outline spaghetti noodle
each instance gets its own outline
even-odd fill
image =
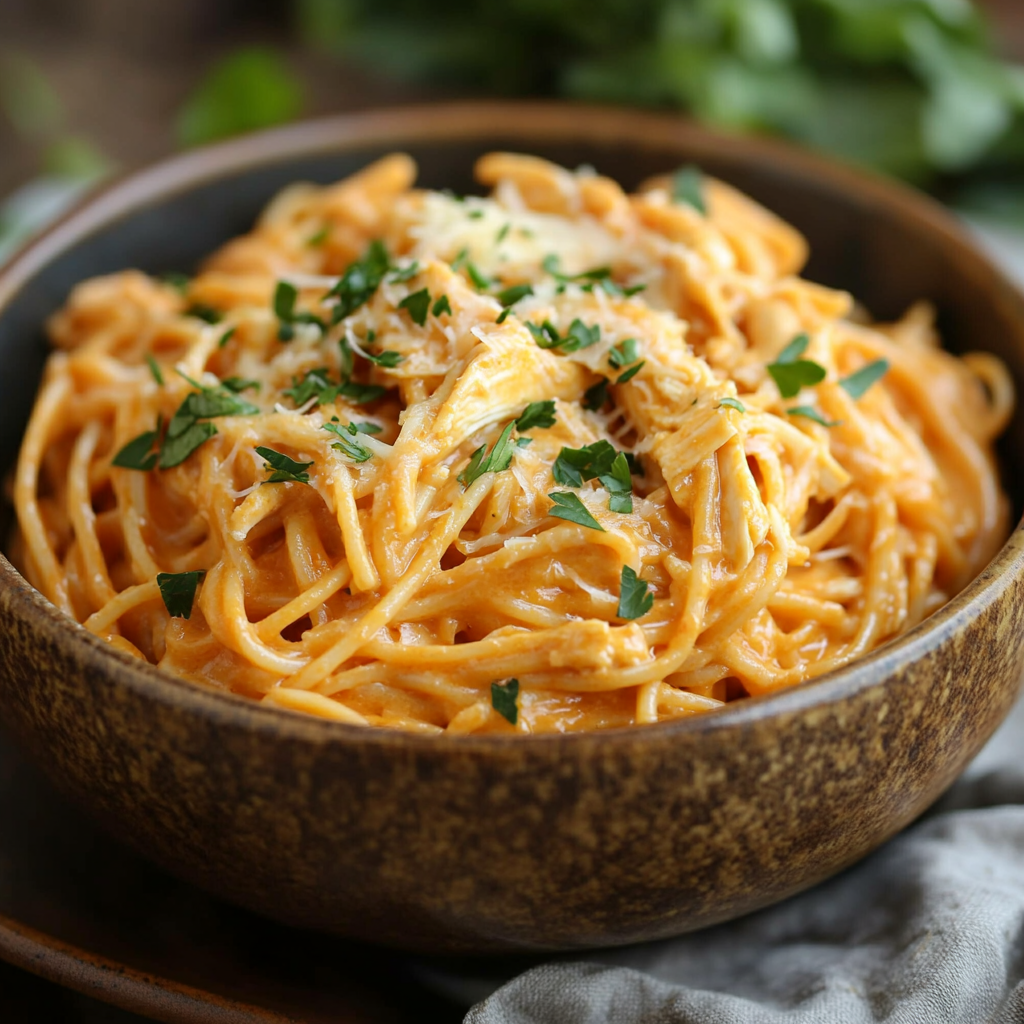
[[[653,722],[705,712],[738,697],[773,692],[845,664],[919,622],[965,585],[996,551],[1008,523],[990,444],[1009,418],[1014,393],[1004,366],[987,354],[956,358],[940,350],[928,307],[916,306],[897,324],[870,326],[845,294],[800,279],[806,243],[791,227],[728,186],[687,169],[631,195],[592,171],[571,172],[532,157],[495,153],[477,163],[487,199],[413,189],[413,161],[392,155],[334,187],[294,186],[275,198],[252,232],[225,245],[193,279],[175,284],[130,271],[81,283],[49,325],[55,347],[22,447],[15,483],[18,559],[29,579],[59,607],[119,649],[193,681],[337,721],[439,733],[564,731]]]

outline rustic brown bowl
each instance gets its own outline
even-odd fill
[[[812,885],[862,857],[919,815],[949,785],[1005,716],[1019,690],[1024,658],[1024,536],[1019,526],[990,566],[967,589],[921,626],[845,669],[786,692],[675,723],[583,735],[440,740],[326,722],[201,689],[122,655],[65,618],[0,557],[0,711],[60,786],[135,848],[191,882],[285,922],[420,950],[476,952],[600,947],[668,936],[743,914]],[[294,179],[332,180],[391,150],[408,150],[419,160],[425,184],[466,190],[474,156],[496,147],[539,153],[568,164],[589,163],[629,185],[690,160],[752,194],[806,231],[814,254],[809,276],[853,291],[878,316],[894,315],[919,297],[936,302],[949,346],[989,349],[1005,359],[1024,388],[1024,304],[1011,285],[974,250],[947,215],[921,196],[774,143],[717,136],[673,118],[628,111],[556,106],[481,104],[372,113],[309,123],[185,155],[132,176],[95,197],[28,247],[0,275],[0,462],[12,460],[45,352],[40,325],[80,278],[132,265],[155,271],[183,269],[249,223],[277,188]],[[1019,509],[1024,471],[1024,419],[1018,416],[1002,448],[1007,480]]]

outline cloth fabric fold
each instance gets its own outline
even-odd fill
[[[671,940],[545,963],[514,978],[470,1010],[465,1024],[901,1024],[1022,1024],[1024,1013],[1024,706],[1022,702],[961,780],[926,817],[858,865],[814,889],[743,919]]]

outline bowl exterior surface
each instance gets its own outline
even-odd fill
[[[59,785],[131,845],[187,880],[284,922],[433,953],[587,948],[661,938],[737,916],[810,886],[859,859],[923,812],[961,771],[1011,708],[1024,671],[1024,541],[1019,529],[979,580],[923,626],[829,679],[680,723],[586,735],[441,741],[306,719],[171,679],[118,653],[66,620],[5,562],[0,563],[0,712]],[[912,262],[891,302],[958,286],[963,299],[944,310],[955,344],[966,348],[982,316],[986,347],[998,352],[1024,382],[1024,310],[1018,297],[928,204],[876,182],[835,170],[829,194],[817,162],[771,145],[722,140],[669,119],[561,108],[508,107],[501,116],[519,148],[547,152],[564,145],[619,167],[698,159],[785,197],[824,210],[846,201],[846,235],[862,256],[878,243],[862,236],[874,226],[935,265],[923,286],[921,264]],[[460,159],[493,146],[494,107],[450,120],[425,113],[346,119],[223,148],[206,164],[194,157],[102,196],[0,274],[0,350],[5,360],[39,361],[37,337],[19,341],[14,328],[63,301],[61,290],[102,242],[111,264],[135,252],[132,233],[202,186],[213,197],[240,175],[265,200],[267,165],[285,181],[309,154],[345,152],[355,160],[402,146],[403,131],[425,151]],[[839,245],[821,277],[842,280],[845,248]],[[892,281],[879,272],[873,296],[883,307]],[[1016,423],[1007,449],[1012,460],[1024,457]],[[191,259],[211,247],[197,228]],[[234,223],[214,218],[221,238]]]

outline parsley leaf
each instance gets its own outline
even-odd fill
[[[704,195],[704,181],[702,171],[695,165],[689,164],[676,171],[672,177],[672,189],[671,194],[674,201],[688,204],[704,216],[708,213]]]
[[[225,347],[237,331],[237,326],[231,326],[222,334],[218,342],[218,348],[221,348]]]
[[[615,383],[618,385],[624,384],[631,380],[644,366],[646,361],[642,360],[635,364],[618,376]]]
[[[406,358],[396,351],[391,350],[387,350],[376,354],[365,352],[366,358],[376,365],[387,368],[394,368]]]
[[[806,406],[802,405],[787,409],[787,414],[791,416],[796,416],[806,418],[825,427],[832,427],[840,425],[841,421],[831,421],[826,419],[821,412],[812,406]]]
[[[170,421],[160,452],[159,465],[161,469],[171,468],[181,463],[209,438],[217,434],[217,428],[211,422],[199,422],[222,416],[237,415],[255,415],[261,411],[258,407],[232,393],[231,389],[222,384],[215,388],[207,388],[186,377],[198,390],[187,395]],[[239,382],[250,386],[256,382]]]
[[[510,223],[506,222],[497,233],[495,243],[499,246],[504,240],[510,231],[511,225]]]
[[[151,451],[159,435],[159,430],[144,432],[123,446],[116,454],[112,460],[112,465],[123,468],[144,471],[152,470],[156,464],[158,457],[157,452]]]
[[[543,349],[551,349],[561,344],[561,340],[557,330],[547,319],[543,324],[539,326],[529,321],[526,322],[526,327],[530,332],[538,346]]]
[[[164,273],[160,276],[160,280],[165,284],[179,292],[181,295],[185,295],[190,285],[190,277],[184,273],[173,271]]]
[[[490,287],[492,280],[481,272],[476,267],[473,263],[467,261],[465,265],[467,274],[475,287],[479,290],[484,290]]]
[[[273,471],[264,483],[289,482],[309,483],[309,475],[306,469],[314,464],[313,461],[305,462],[298,462],[275,450],[264,446],[257,446],[255,450],[269,465]]]
[[[410,264],[403,268],[393,270],[390,276],[390,281],[399,283],[406,282],[419,273],[420,269],[418,262],[414,260]]]
[[[746,409],[743,403],[737,398],[730,396],[726,396],[721,398],[716,408],[727,407],[731,408],[741,413],[745,413]]]
[[[179,573],[157,573],[156,581],[163,601],[169,615],[189,619],[192,611],[196,590],[199,582],[205,575],[205,571],[190,571]]]
[[[371,435],[382,433],[382,427],[375,423],[367,421],[362,421],[358,422],[351,422],[348,426],[349,433],[361,433]]]
[[[488,454],[484,455],[487,446],[482,446],[473,453],[467,466],[457,478],[465,487],[469,487],[482,475],[487,472],[500,472],[508,469],[516,446],[510,442],[510,438],[515,422],[511,421],[506,426]]]
[[[504,682],[498,681],[491,682],[491,702],[493,709],[501,715],[513,726],[517,725],[518,712],[519,681],[515,678],[511,678]]]
[[[498,301],[502,306],[507,307],[511,306],[526,297],[534,294],[533,287],[527,282],[507,287],[498,293],[496,297]]]
[[[600,339],[600,328],[597,324],[587,327],[578,317],[572,321],[561,346],[565,352],[572,352],[595,345]]]
[[[648,613],[653,606],[654,599],[653,594],[649,592],[647,583],[639,578],[632,568],[628,566],[623,566],[620,579],[620,596],[617,612],[619,618],[630,620],[636,619]]]
[[[427,287],[408,295],[398,303],[398,308],[408,310],[411,318],[417,325],[421,326],[425,324],[428,310],[430,305],[430,295]]]
[[[151,373],[158,386],[163,386],[165,382],[159,365],[153,355],[147,352],[145,358]]]
[[[554,399],[529,403],[521,414],[515,421],[516,428],[520,433],[536,427],[544,429],[552,427],[556,421]]]
[[[221,387],[190,393],[181,404],[168,425],[167,436],[172,439],[178,437],[198,420],[231,415],[254,415],[260,412],[260,408]]]
[[[326,366],[307,371],[301,380],[296,377],[292,377],[292,387],[283,390],[283,394],[291,397],[296,407],[301,407],[315,396],[318,404],[325,404],[331,402],[337,397],[339,386],[332,384]]]
[[[800,358],[807,347],[810,339],[807,334],[800,334],[793,339],[779,354],[775,362],[766,367],[775,382],[783,399],[795,397],[803,387],[820,383],[826,377],[826,370],[818,363]]]
[[[376,400],[386,394],[388,389],[382,385],[365,384],[349,381],[345,381],[338,389],[338,393],[353,404],[365,404]]]
[[[193,422],[179,434],[172,438],[169,434],[165,438],[160,452],[159,463],[159,469],[173,468],[184,461],[209,438],[217,434],[217,428],[211,421]]]
[[[839,381],[840,386],[855,400],[859,399],[864,393],[888,371],[890,365],[886,359],[880,358],[870,363]]]
[[[259,381],[232,376],[221,381],[221,386],[236,394],[251,388],[260,391],[261,385]]]
[[[619,452],[613,461],[609,473],[600,475],[599,479],[601,483],[609,493],[609,509],[614,512],[621,513],[631,513],[633,509],[631,472],[624,452]]]
[[[607,378],[602,377],[599,381],[590,387],[585,391],[582,404],[585,409],[593,411],[598,411],[604,406],[608,399],[608,390],[609,382]]]
[[[570,491],[555,491],[546,495],[555,503],[548,511],[548,515],[572,522],[576,524],[602,532],[606,532],[599,522],[595,519],[577,494]]]
[[[326,329],[326,325],[320,317],[308,312],[296,312],[295,307],[298,295],[298,289],[288,281],[282,280],[277,282],[272,303],[274,312],[279,321],[278,339],[285,342],[290,341],[294,338],[294,325],[298,323],[308,323],[317,326],[322,334]]]
[[[579,487],[584,480],[592,480],[611,473],[613,464],[620,453],[607,440],[601,440],[579,449],[562,448],[552,468],[553,476],[556,482],[564,486]]]
[[[204,321],[210,324],[217,324],[222,318],[223,314],[219,311],[211,306],[200,304],[194,304],[185,310],[184,315],[196,318]]]
[[[639,341],[635,338],[627,338],[611,348],[608,355],[608,362],[614,368],[619,369],[635,362],[639,357]]]
[[[436,317],[444,313],[451,315],[452,309],[447,294],[442,294],[434,303],[431,309],[431,313]]]
[[[326,224],[317,231],[306,239],[306,245],[310,247],[321,247],[328,239],[331,232],[331,226]]]
[[[355,424],[342,425],[332,422],[323,425],[323,429],[335,434],[339,440],[331,445],[333,449],[337,450],[353,461],[361,463],[369,460],[372,456],[372,452],[357,441],[345,436],[345,432],[353,436],[360,432]]]
[[[384,245],[378,240],[374,240],[368,247],[363,257],[350,265],[334,287],[330,291],[326,297],[339,299],[332,312],[332,323],[337,323],[349,316],[372,298],[389,268],[389,258]]]

